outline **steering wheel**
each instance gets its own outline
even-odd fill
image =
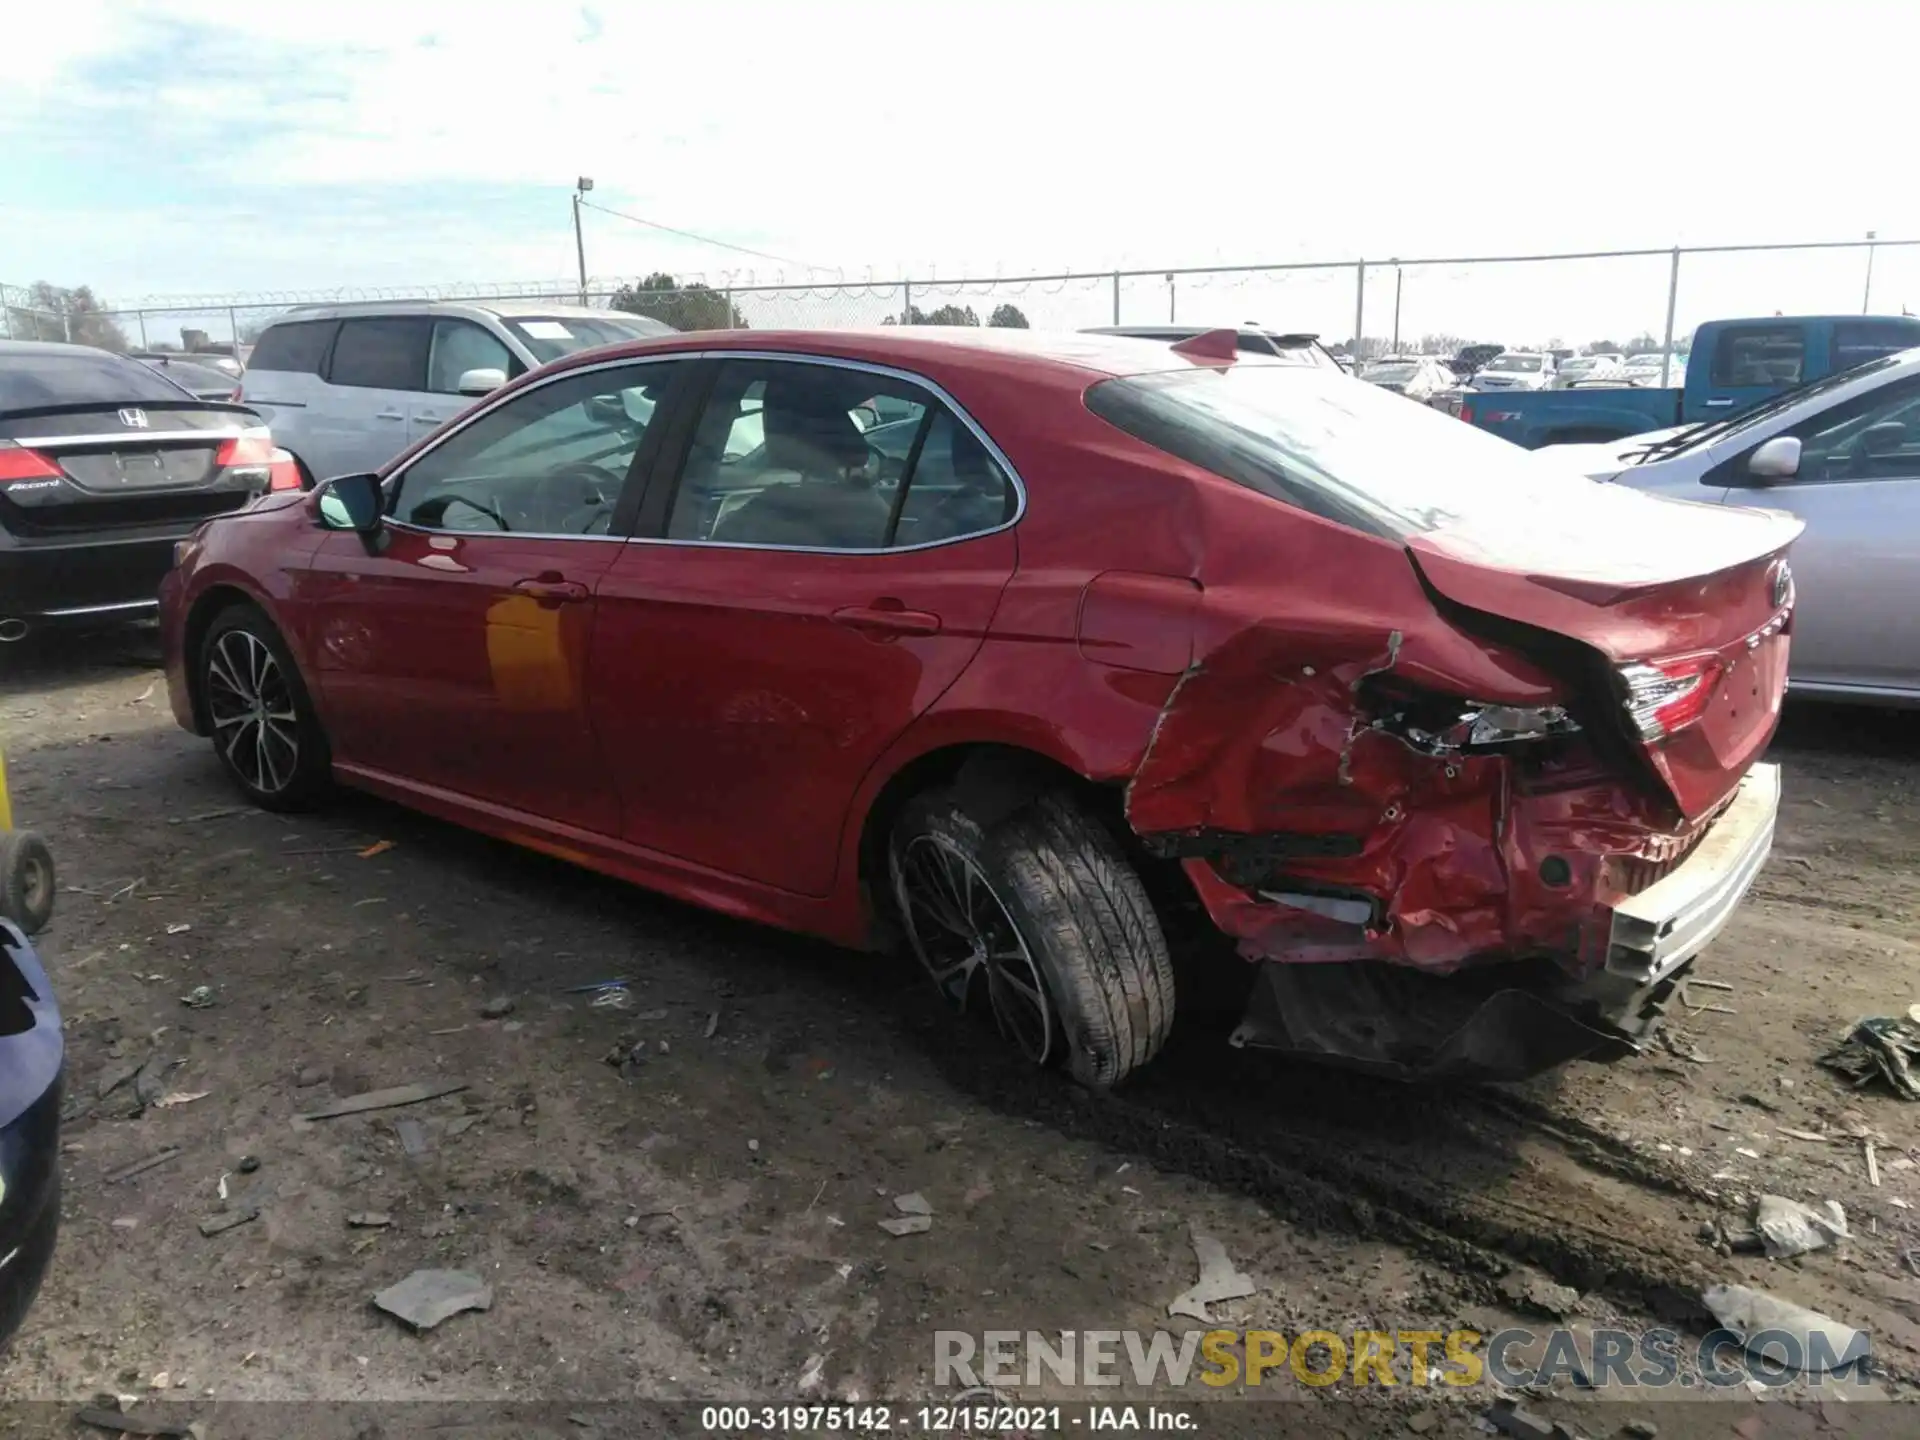
[[[498,511],[480,502],[461,494],[454,493],[445,496],[440,515],[444,521],[446,510],[456,503],[465,505],[479,512],[494,522],[502,532],[509,532],[511,528],[504,516]]]
[[[613,508],[623,482],[621,478],[603,466],[589,462],[571,462],[556,468],[547,475],[544,488],[564,487],[567,481],[577,481],[588,497],[584,504],[577,504],[561,518],[557,529],[563,534],[606,534],[610,526]]]

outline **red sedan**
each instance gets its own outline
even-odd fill
[[[1178,984],[1162,912],[1203,911],[1249,962],[1249,1006],[1234,1039],[1403,1075],[1521,1075],[1579,1056],[1614,1059],[1642,1044],[1670,991],[1739,903],[1772,843],[1778,771],[1757,763],[1779,716],[1792,607],[1788,516],[1663,501],[1581,479],[1483,433],[1340,375],[1238,355],[1228,331],[1166,345],[1096,335],[907,330],[681,335],[573,355],[494,393],[376,475],[347,476],[210,522],[183,546],[161,592],[171,703],[256,803],[306,805],[334,780],[728,913],[857,945],[903,941],[953,1003],[983,1009],[1026,1057],[1106,1086],[1150,1059],[1169,1032]]]

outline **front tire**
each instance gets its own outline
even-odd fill
[[[1164,934],[1141,882],[1112,837],[1074,796],[1059,791],[1045,794],[987,831],[941,791],[909,803],[894,829],[889,855],[894,898],[911,946],[945,998],[959,1010],[984,1003],[1005,1038],[1036,1066],[1064,1065],[1075,1079],[1093,1088],[1111,1087],[1157,1054],[1172,1024],[1175,984]]]
[[[198,661],[200,692],[217,756],[230,777],[254,804],[273,812],[308,808],[325,790],[332,770],[326,740],[309,695],[285,642],[270,620],[252,605],[237,605],[216,616],[203,641]]]
[[[0,914],[10,919],[29,935],[39,934],[50,923],[55,904],[56,878],[53,857],[46,841],[35,832],[15,830],[0,834]]]

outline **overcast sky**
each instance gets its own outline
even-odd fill
[[[588,211],[587,264],[596,278],[666,270],[722,283],[972,275],[1776,241],[1920,237],[1920,189],[1906,180],[1909,97],[1891,81],[1910,28],[1895,4],[1432,3],[1428,0],[937,3],[475,3],[471,0],[332,0],[291,6],[207,0],[21,0],[7,11],[0,104],[0,283],[88,284],[110,297],[565,279],[576,267],[568,198],[575,175],[592,176],[595,202],[780,259],[739,253]],[[1667,300],[1666,258],[1558,265],[1414,268],[1403,276],[1401,328],[1524,342],[1661,330]],[[1681,271],[1680,328],[1715,315],[1860,309],[1865,253],[1688,258]],[[1352,268],[1255,281],[1176,282],[1177,317],[1352,333],[1355,280]],[[1039,323],[1090,324],[1111,319],[1110,284],[952,295],[917,289],[915,304],[1015,302]],[[899,305],[899,295],[750,302],[754,323],[869,322]],[[1920,308],[1920,251],[1880,250],[1875,263],[1874,309]],[[1169,286],[1157,277],[1123,286],[1124,319],[1165,320]],[[1367,333],[1391,329],[1395,271],[1382,266],[1367,280]]]

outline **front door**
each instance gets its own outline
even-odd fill
[[[833,885],[841,833],[853,793],[884,750],[957,679],[979,648],[1016,561],[1017,492],[1003,465],[966,423],[926,388],[863,368],[771,359],[723,362],[687,439],[679,481],[662,465],[642,509],[639,537],[623,548],[601,585],[591,656],[596,724],[625,807],[624,836],[645,848],[800,894],[822,895]],[[862,435],[857,419],[892,414],[887,444]]]
[[[1756,444],[1725,461],[1707,479],[1730,486],[1720,497],[1724,502],[1789,510],[1807,523],[1789,555],[1798,592],[1790,660],[1792,679],[1803,684],[1848,688],[1920,690],[1920,378],[1896,381],[1832,406],[1780,433],[1797,437],[1803,446],[1798,474],[1788,479],[1757,480],[1745,467]]]
[[[425,387],[432,321],[424,316],[367,317],[344,319],[334,341],[322,384],[310,404],[306,421],[314,453],[322,458],[317,476],[382,469],[408,446],[412,397]]]
[[[596,590],[621,548],[614,520],[651,428],[629,417],[650,407],[622,403],[622,391],[659,394],[681,366],[655,361],[571,372],[514,396],[460,427],[388,480],[389,522],[371,550],[353,533],[329,536],[304,577],[316,660],[336,761],[602,835],[618,834],[619,806],[602,767],[586,701]]]
[[[506,380],[524,372],[525,367],[499,338],[475,322],[459,318],[442,318],[434,320],[424,391],[409,396],[409,444],[422,440],[474,403],[474,397],[462,395],[459,383],[462,376],[473,370],[495,370]]]

